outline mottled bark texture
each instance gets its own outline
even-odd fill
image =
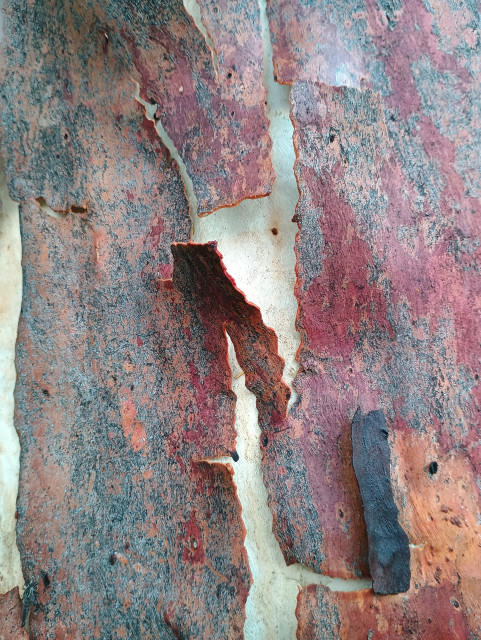
[[[289,429],[277,437],[266,453],[265,468],[277,536],[288,562],[300,561],[335,576],[367,575],[365,532],[358,522],[363,510],[353,475],[348,467],[352,454],[348,436],[350,420],[359,404],[363,413],[382,408],[392,428],[393,495],[400,511],[400,522],[414,546],[411,554],[412,588],[400,602],[407,615],[423,617],[423,604],[415,589],[442,588],[453,593],[471,634],[481,635],[480,596],[480,439],[479,424],[480,248],[479,61],[479,8],[472,3],[386,2],[337,3],[269,1],[276,73],[280,82],[295,82],[291,93],[297,176],[300,194],[296,217],[300,230],[296,241],[299,309],[297,324],[301,335],[300,370],[294,385],[301,396],[288,421]],[[390,620],[389,600],[380,600],[380,619]],[[432,617],[435,636],[445,633],[442,618]],[[354,88],[327,87],[316,80],[350,85]],[[299,609],[301,629],[308,614],[308,604]],[[286,473],[272,472],[274,459]],[[292,485],[309,487],[292,495]],[[405,627],[400,637],[411,637]]]
[[[410,555],[408,538],[398,521],[399,512],[394,500],[390,475],[390,455],[387,425],[382,411],[372,411],[364,416],[359,408],[352,419],[351,438],[353,453],[353,465],[361,495],[368,539],[370,575],[373,581],[373,592],[384,595],[408,591],[410,584]]]
[[[299,622],[297,633],[297,640],[396,640],[400,638],[423,640],[466,640],[472,637],[469,626],[463,613],[462,605],[454,587],[448,584],[436,584],[431,586],[416,585],[407,598],[404,594],[386,597],[374,595],[369,589],[349,593],[343,592],[334,593],[322,586],[310,585],[300,593],[296,612]]]
[[[173,287],[171,243],[190,241],[191,225],[180,173],[134,99],[132,78],[137,72],[127,34],[136,32],[142,11],[123,16],[115,4],[10,4],[6,7],[4,52],[8,60],[1,91],[2,152],[6,154],[11,196],[21,201],[24,292],[17,350],[16,420],[22,451],[17,533],[25,580],[37,584],[39,607],[29,610],[33,638],[183,637],[202,638],[241,637],[250,578],[239,506],[230,469],[202,461],[235,451],[234,404],[224,329],[202,324],[196,301]],[[166,55],[152,54],[148,64],[174,66],[169,55],[185,55],[195,46],[189,38],[201,38],[179,4],[169,3],[159,19],[155,11],[143,25],[162,23],[163,38],[182,38]],[[228,184],[198,168],[220,199]],[[61,219],[48,216],[37,200],[69,213]],[[190,118],[199,125],[199,110],[207,108],[198,95]],[[238,180],[211,158],[210,170]],[[211,151],[200,128],[196,134],[203,153]],[[203,68],[202,55],[210,57],[201,41],[196,60]],[[193,72],[184,69],[185,89],[188,94]],[[154,50],[159,41],[139,34]],[[263,107],[255,125],[262,128]],[[243,144],[237,128],[236,143]],[[256,181],[263,172],[255,168]]]
[[[0,121],[11,196],[19,200],[30,196],[43,197],[55,210],[68,210],[72,205],[83,206],[87,199],[88,166],[84,158],[95,168],[104,142],[103,130],[93,126],[100,122],[111,126],[122,114],[121,104],[130,101],[137,81],[143,98],[158,104],[158,115],[185,162],[197,197],[199,215],[233,204],[246,197],[258,197],[269,193],[274,176],[270,156],[271,145],[265,111],[265,91],[262,85],[262,50],[259,21],[249,4],[241,1],[230,3],[223,8],[223,31],[228,37],[219,38],[219,76],[215,73],[211,54],[201,34],[179,0],[139,2],[106,2],[48,0],[32,3],[5,1],[3,32],[3,61],[0,67]],[[236,66],[232,60],[249,47],[250,63]],[[214,12],[215,7],[206,4],[205,12]]]

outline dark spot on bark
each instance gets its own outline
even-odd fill
[[[107,30],[104,29],[102,32],[102,44],[103,54],[107,54],[110,42],[109,36]]]
[[[84,213],[87,211],[86,207],[76,205],[72,205],[70,208],[71,213]]]
[[[268,442],[268,436],[266,435],[264,436],[263,436],[262,440],[262,444],[264,447],[267,446]]]
[[[48,390],[46,389],[42,389],[42,393],[47,397],[50,397],[50,394]]]
[[[51,581],[49,576],[48,573],[44,572],[42,575],[42,579],[45,589],[49,588],[51,585]]]
[[[235,463],[236,462],[239,460],[239,456],[236,450],[234,450],[233,452],[232,450],[231,456]]]
[[[113,566],[117,562],[117,558],[115,553],[112,553],[109,557],[109,564]]]
[[[339,517],[342,518],[344,517],[344,513],[343,513],[342,509],[339,509]]]
[[[235,113],[233,110],[231,113],[232,118],[234,116],[235,114]]]
[[[431,476],[437,473],[438,469],[438,464],[436,461],[432,461],[429,465],[428,470],[429,475],[431,475]]]
[[[230,79],[232,78],[232,73],[230,72],[227,73],[227,78]]]
[[[459,604],[458,601],[454,600],[453,604],[455,608],[459,608]]]
[[[130,542],[127,541],[124,545],[124,548],[126,551],[129,550],[130,546]]]
[[[275,227],[274,226],[271,230],[271,232],[274,236],[278,235],[278,229]]]
[[[130,386],[130,390],[133,391],[134,391],[134,384],[131,384]]]

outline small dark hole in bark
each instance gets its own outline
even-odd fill
[[[274,236],[278,235],[278,229],[275,227],[274,226],[271,230],[271,232]]]
[[[232,73],[230,72],[227,73],[227,78],[230,79],[232,78]]]
[[[239,456],[236,450],[234,450],[233,452],[232,450],[231,456],[235,463],[236,462],[239,460]]]
[[[479,378],[479,374],[475,374],[474,378],[476,379],[474,380],[478,380]]]
[[[65,133],[64,135],[64,139],[67,140],[68,140],[68,133]]]
[[[109,558],[109,564],[113,566],[117,562],[117,558],[115,553],[112,553]]]
[[[455,608],[459,608],[459,604],[458,601],[455,600],[453,603],[453,604]]]
[[[42,389],[42,393],[47,397],[50,397],[50,394],[48,390],[46,389]]]
[[[333,133],[331,133],[329,137],[329,140],[331,143],[334,142],[335,138],[335,134]]]
[[[135,387],[134,388],[134,384],[131,384],[130,386],[130,390],[133,391]]]
[[[88,210],[84,207],[75,205],[72,205],[70,209],[71,212],[74,213],[84,213]]]
[[[262,439],[262,443],[264,447],[267,446],[268,442],[268,438],[266,434]]]
[[[231,113],[232,118],[234,116],[235,114],[235,113],[233,110]]]
[[[218,12],[218,8],[216,7],[214,7],[213,10],[214,13],[217,13]]]
[[[46,589],[50,587],[51,583],[51,581],[49,575],[46,573],[45,572],[42,576],[42,578],[44,586]]]
[[[339,511],[339,517],[342,518],[344,517],[344,514],[342,510],[340,508]]]
[[[432,461],[429,465],[428,470],[429,474],[432,475],[436,474],[438,470],[438,464],[436,461]]]
[[[60,159],[60,155],[58,152],[56,155],[57,160],[59,157]]]

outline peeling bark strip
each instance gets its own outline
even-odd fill
[[[109,173],[110,168],[100,166],[97,157],[104,143],[103,130],[95,128],[94,123],[117,124],[120,130],[123,104],[131,102],[135,87],[132,80],[139,81],[142,97],[159,105],[158,115],[183,158],[193,182],[200,215],[221,207],[233,205],[244,198],[260,197],[269,193],[274,178],[270,155],[271,144],[265,112],[265,91],[262,85],[262,52],[258,11],[254,20],[251,5],[241,0],[222,6],[223,28],[230,35],[220,38],[219,67],[222,77],[216,78],[207,44],[180,0],[155,0],[134,3],[49,0],[34,3],[6,1],[3,27],[2,62],[0,66],[0,126],[11,195],[16,200],[42,196],[55,211],[67,211],[72,205],[85,207],[90,169]],[[249,48],[250,64],[236,67],[232,58],[242,57],[245,46]],[[208,14],[215,8],[203,3]]]
[[[17,348],[16,422],[22,449],[17,534],[25,579],[38,585],[39,610],[29,610],[34,637],[45,639],[130,637],[135,638],[241,638],[250,579],[239,503],[229,469],[199,461],[224,455],[235,448],[234,403],[226,346],[209,342],[210,336],[172,285],[171,242],[187,242],[191,235],[189,213],[177,165],[171,162],[151,123],[146,121],[134,99],[128,72],[119,57],[118,34],[108,32],[97,5],[85,14],[63,2],[45,14],[38,3],[26,9],[25,18],[38,17],[33,32],[9,11],[10,43],[19,37],[19,46],[10,60],[27,59],[18,76],[9,68],[7,90],[26,80],[2,114],[10,138],[1,140],[9,151],[9,179],[14,197],[27,201],[21,205],[24,293]],[[58,211],[86,203],[87,210],[56,219],[46,215],[34,200],[41,196]],[[53,48],[39,57],[41,68],[25,79],[36,46]],[[17,137],[28,129],[28,142]]]
[[[277,338],[274,331],[264,325],[259,308],[247,302],[245,297],[225,270],[221,255],[217,250],[217,243],[201,244],[183,244],[177,243],[172,246],[174,262],[173,284],[196,308],[201,324],[210,328],[213,342],[216,335],[225,342],[225,330],[234,344],[237,359],[245,374],[246,387],[256,396],[260,429],[266,433],[275,432],[285,421],[290,391],[282,379],[284,363],[277,350]]]
[[[398,521],[398,510],[394,500],[390,475],[390,453],[388,441],[388,433],[383,412],[379,410],[370,412],[364,416],[358,407],[352,422],[351,436],[353,452],[353,464],[361,494],[367,531],[369,551],[369,563],[374,592],[383,595],[408,591],[411,577],[409,564],[410,560],[409,541],[407,536]]]

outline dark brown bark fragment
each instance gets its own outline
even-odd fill
[[[385,595],[408,591],[410,583],[410,555],[408,538],[398,521],[399,512],[394,500],[390,475],[390,453],[388,441],[388,432],[384,415],[381,410],[373,411],[364,416],[358,407],[352,422],[351,437],[353,453],[353,464],[362,499],[368,539],[370,572],[373,580],[373,589],[375,593]]]
[[[277,337],[274,331],[264,325],[259,308],[247,302],[245,296],[236,286],[232,278],[226,273],[221,254],[216,250],[216,243],[204,244],[177,244],[172,247],[175,267],[173,277],[173,284],[181,293],[194,303],[204,326],[209,327],[212,335],[222,336],[223,341],[227,332],[233,343],[238,361],[245,374],[246,387],[256,396],[260,429],[267,433],[277,430],[284,422],[290,393],[282,378],[284,363],[277,350]]]

